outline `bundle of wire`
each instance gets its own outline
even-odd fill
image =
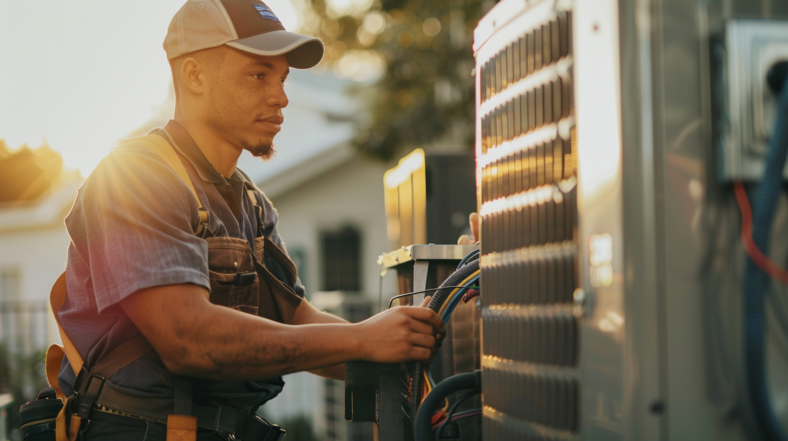
[[[470,289],[479,289],[477,283],[480,277],[479,262],[479,250],[474,250],[462,259],[458,266],[458,270],[448,277],[437,291],[428,306],[439,315],[445,324],[448,320],[456,307]],[[411,377],[411,383],[409,388],[411,417],[414,422],[419,406],[435,385],[428,368],[421,362],[416,362]],[[432,418],[432,424],[435,425],[447,421],[447,417],[452,413],[448,408],[448,400],[444,400],[444,406],[435,413]]]

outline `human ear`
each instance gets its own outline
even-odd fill
[[[190,57],[183,61],[181,68],[181,83],[193,93],[200,94],[204,92],[205,84],[205,78],[203,70],[203,67],[200,62],[193,58]]]

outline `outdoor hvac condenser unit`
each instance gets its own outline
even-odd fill
[[[742,317],[753,323],[751,296],[746,304],[745,254],[735,187],[751,196],[761,181],[777,110],[775,93],[767,87],[766,74],[777,62],[788,60],[788,3],[775,1],[714,0],[708,1],[502,0],[479,22],[475,36],[477,190],[482,218],[482,308],[483,436],[484,441],[551,440],[702,440],[783,439],[780,428],[788,425],[788,289],[773,279],[761,318],[766,331],[761,341],[751,339]],[[772,259],[785,268],[788,252],[788,205],[781,195],[769,242]],[[753,363],[752,353],[763,354],[761,367]]]

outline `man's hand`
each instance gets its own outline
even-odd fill
[[[479,236],[479,232],[481,220],[481,216],[477,213],[470,213],[469,220],[470,226],[473,237],[472,240],[468,235],[463,235],[459,238],[458,243],[460,245],[468,245],[473,244],[478,242],[480,238]]]
[[[431,363],[439,343],[445,333],[444,325],[439,316],[433,311],[426,307],[432,298],[427,296],[421,306],[401,306],[386,310],[364,321],[357,324],[359,335],[362,340],[362,352],[365,360],[383,363],[398,363],[416,360]]]

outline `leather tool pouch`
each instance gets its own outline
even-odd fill
[[[260,316],[288,324],[292,323],[295,312],[302,300],[295,292],[294,288],[297,278],[297,273],[295,265],[284,252],[268,238],[258,237],[255,241],[255,263],[257,272],[260,277],[260,297],[261,307],[259,311]]]
[[[229,307],[244,312],[257,315],[259,308],[259,289],[260,283],[249,243],[244,239],[228,237],[210,237],[206,239],[209,249],[209,275],[211,288],[210,297],[211,303]]]

